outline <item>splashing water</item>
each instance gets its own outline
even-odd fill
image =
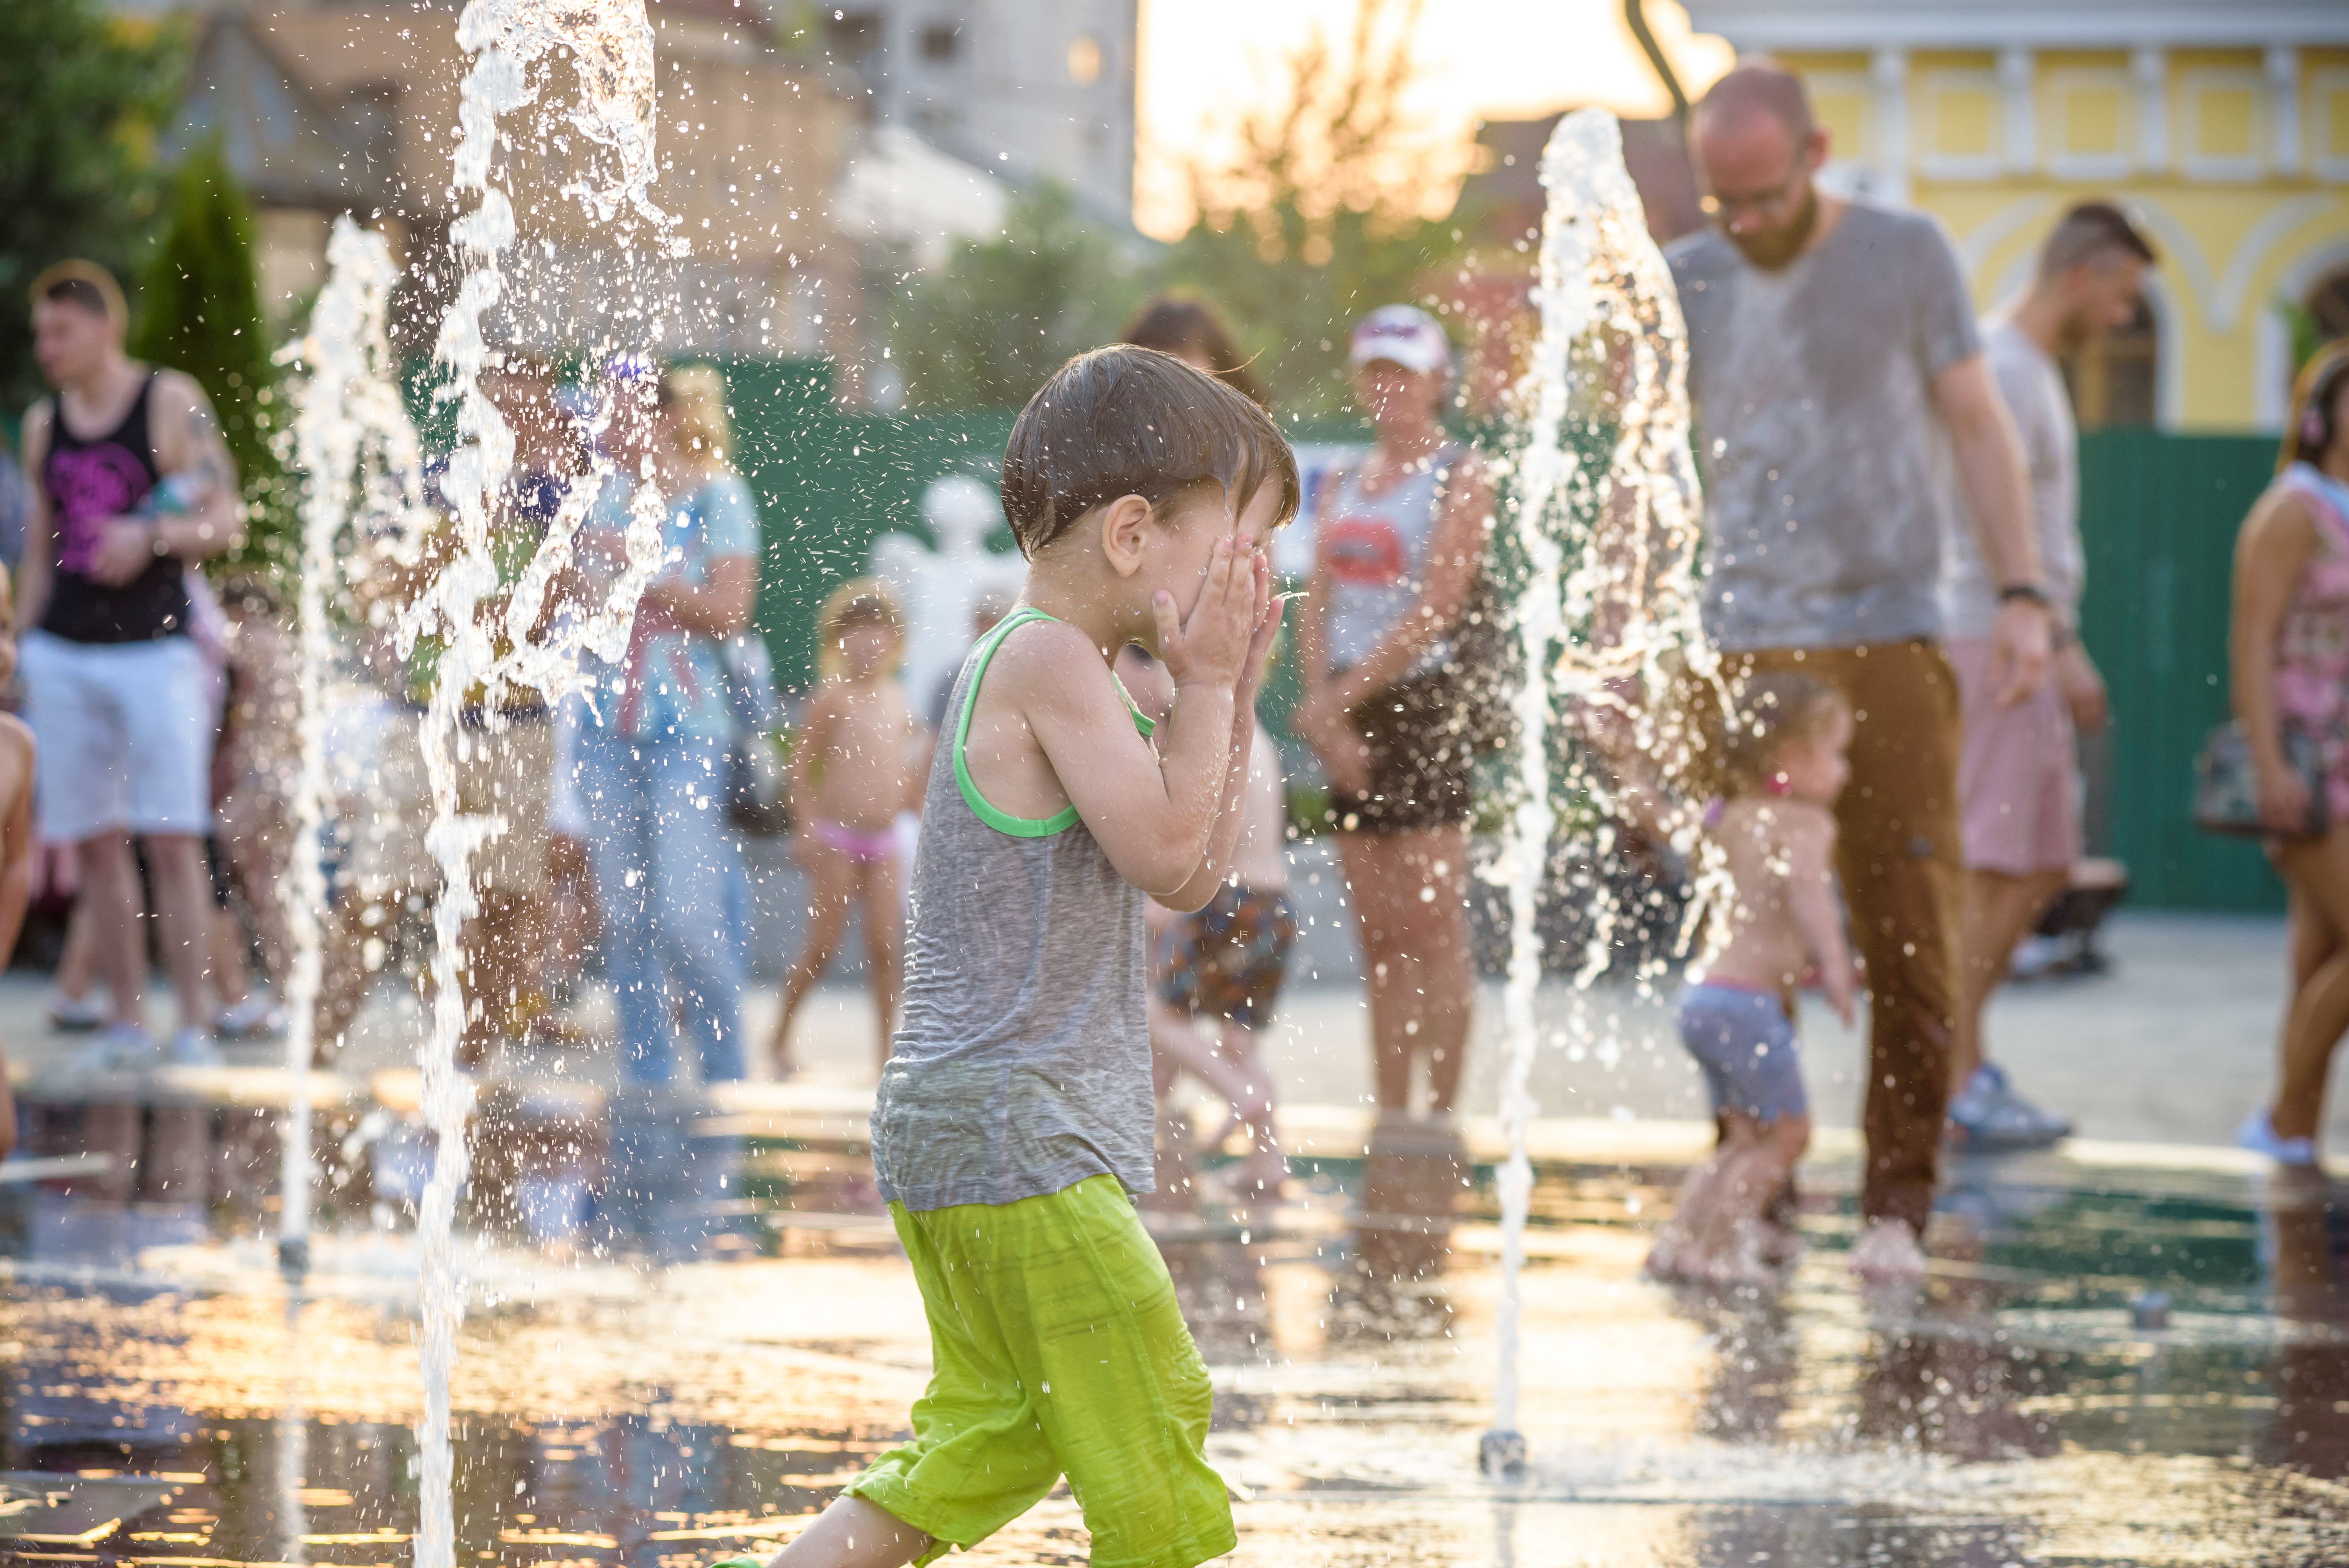
[[[304,477],[301,547],[296,564],[296,772],[291,801],[295,851],[281,889],[289,936],[286,1054],[290,1104],[283,1142],[280,1266],[296,1276],[307,1269],[313,1169],[310,1083],[322,960],[320,920],[327,893],[316,848],[327,796],[322,683],[336,653],[328,614],[328,589],[342,562],[359,571],[371,552],[346,548],[353,526],[378,552],[410,551],[427,524],[417,434],[397,391],[395,359],[386,334],[387,310],[398,274],[384,236],[362,230],[347,216],[336,219],[327,247],[328,278],[316,301],[306,335],[279,353],[278,361],[296,368],[289,459]]]
[[[609,183],[566,186],[604,222],[622,218],[664,234],[667,221],[649,199],[656,126],[653,36],[643,0],[471,0],[458,21],[459,44],[475,57],[461,89],[453,187],[479,203],[451,225],[451,243],[464,269],[434,350],[450,377],[437,396],[456,405],[458,440],[440,489],[456,515],[451,550],[398,625],[403,657],[428,635],[440,645],[435,678],[419,730],[434,816],[425,841],[441,874],[433,913],[432,1003],[422,1063],[422,1108],[438,1146],[419,1212],[424,1410],[419,1421],[420,1507],[416,1568],[454,1568],[450,1384],[465,1295],[454,1260],[454,1209],[470,1173],[465,1135],[472,1094],[455,1064],[470,1002],[460,985],[462,931],[480,907],[471,877],[474,856],[504,830],[505,819],[460,811],[456,768],[474,741],[464,730],[469,707],[495,731],[510,696],[523,694],[550,705],[581,687],[584,655],[617,663],[626,654],[637,600],[661,563],[662,501],[647,471],[633,498],[624,561],[599,608],[554,616],[554,593],[573,565],[578,531],[613,470],[600,459],[569,486],[543,538],[513,582],[502,583],[492,541],[515,456],[513,433],[479,383],[492,358],[483,320],[507,292],[502,259],[517,238],[512,199],[492,179],[500,116],[535,101],[529,68],[560,48],[574,62],[580,96],[567,120],[617,163]],[[609,422],[608,402],[593,425]]]
[[[1548,194],[1536,297],[1541,325],[1532,362],[1515,392],[1523,435],[1513,460],[1512,528],[1501,543],[1515,555],[1521,585],[1512,616],[1525,677],[1512,699],[1518,733],[1505,843],[1486,876],[1508,888],[1512,935],[1503,1015],[1506,1045],[1501,1113],[1508,1152],[1498,1177],[1504,1235],[1494,1428],[1481,1452],[1488,1472],[1512,1473],[1525,1464],[1517,1412],[1524,1233],[1534,1180],[1526,1145],[1542,950],[1535,916],[1561,819],[1551,800],[1562,752],[1567,793],[1579,808],[1568,817],[1568,862],[1598,915],[1575,979],[1579,994],[1609,965],[1619,915],[1594,874],[1619,850],[1613,821],[1635,820],[1710,871],[1685,788],[1699,744],[1694,717],[1718,687],[1717,664],[1701,632],[1695,566],[1699,501],[1685,385],[1686,334],[1668,270],[1646,228],[1640,199],[1622,162],[1619,125],[1606,110],[1584,109],[1561,119],[1544,154],[1540,177]],[[1553,744],[1558,735],[1582,743],[1570,753]]]

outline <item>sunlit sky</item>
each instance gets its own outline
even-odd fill
[[[1475,118],[1526,118],[1594,102],[1630,117],[1667,113],[1670,100],[1623,21],[1620,0],[1429,0],[1410,46],[1420,75],[1411,105],[1430,131],[1465,134]],[[1358,0],[1141,0],[1135,222],[1143,231],[1172,239],[1190,218],[1182,170],[1192,159],[1215,156],[1217,128],[1273,94],[1282,79],[1281,61],[1321,26],[1335,42],[1350,35]],[[1692,96],[1728,68],[1733,55],[1725,42],[1711,36],[1692,36],[1684,10],[1671,0],[1651,0],[1647,15]]]

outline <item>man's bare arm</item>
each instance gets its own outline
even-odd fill
[[[1933,378],[1933,397],[1951,438],[1960,480],[1984,557],[2000,585],[2040,588],[2041,564],[2030,504],[2027,474],[2019,438],[1982,354],[1978,353],[1946,367]],[[2052,615],[2044,601],[2002,598],[1992,634],[1993,686],[2002,707],[2020,700],[2035,689],[2044,676],[2052,650]]]
[[[155,433],[156,458],[163,474],[194,479],[198,487],[194,501],[184,513],[160,519],[154,526],[163,551],[185,562],[202,560],[235,548],[243,539],[243,513],[239,478],[209,399],[194,379],[176,372],[164,372],[158,383],[159,415]]]
[[[43,477],[49,438],[53,402],[45,398],[27,412],[22,426],[23,463],[30,497],[24,540],[16,578],[16,625],[20,630],[38,625],[49,594],[54,557],[54,521]]]
[[[2000,583],[2036,583],[2041,568],[2030,507],[2027,473],[2019,435],[1993,380],[1985,356],[1977,354],[1946,367],[1932,381],[1935,402],[1951,438],[1960,482],[1983,556]]]

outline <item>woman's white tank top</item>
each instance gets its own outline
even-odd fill
[[[1317,562],[1331,594],[1325,623],[1330,670],[1340,673],[1365,660],[1395,624],[1417,604],[1424,589],[1424,569],[1445,480],[1464,449],[1454,442],[1434,454],[1425,468],[1375,497],[1362,494],[1361,464],[1341,472],[1324,506],[1316,531]],[[1421,675],[1444,665],[1453,655],[1448,627],[1445,634],[1431,643],[1400,679]]]

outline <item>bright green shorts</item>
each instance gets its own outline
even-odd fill
[[[925,1563],[954,1546],[972,1547],[1035,1504],[1064,1473],[1083,1511],[1094,1568],[1186,1568],[1232,1551],[1237,1543],[1226,1486],[1202,1455],[1213,1400],[1208,1375],[1182,1318],[1167,1269],[1118,1181],[1104,1174],[1054,1193],[1001,1205],[971,1204],[916,1212],[893,1202],[890,1212],[920,1287],[933,1339],[934,1377],[912,1411],[913,1440],[876,1459],[848,1490],[936,1540]]]

